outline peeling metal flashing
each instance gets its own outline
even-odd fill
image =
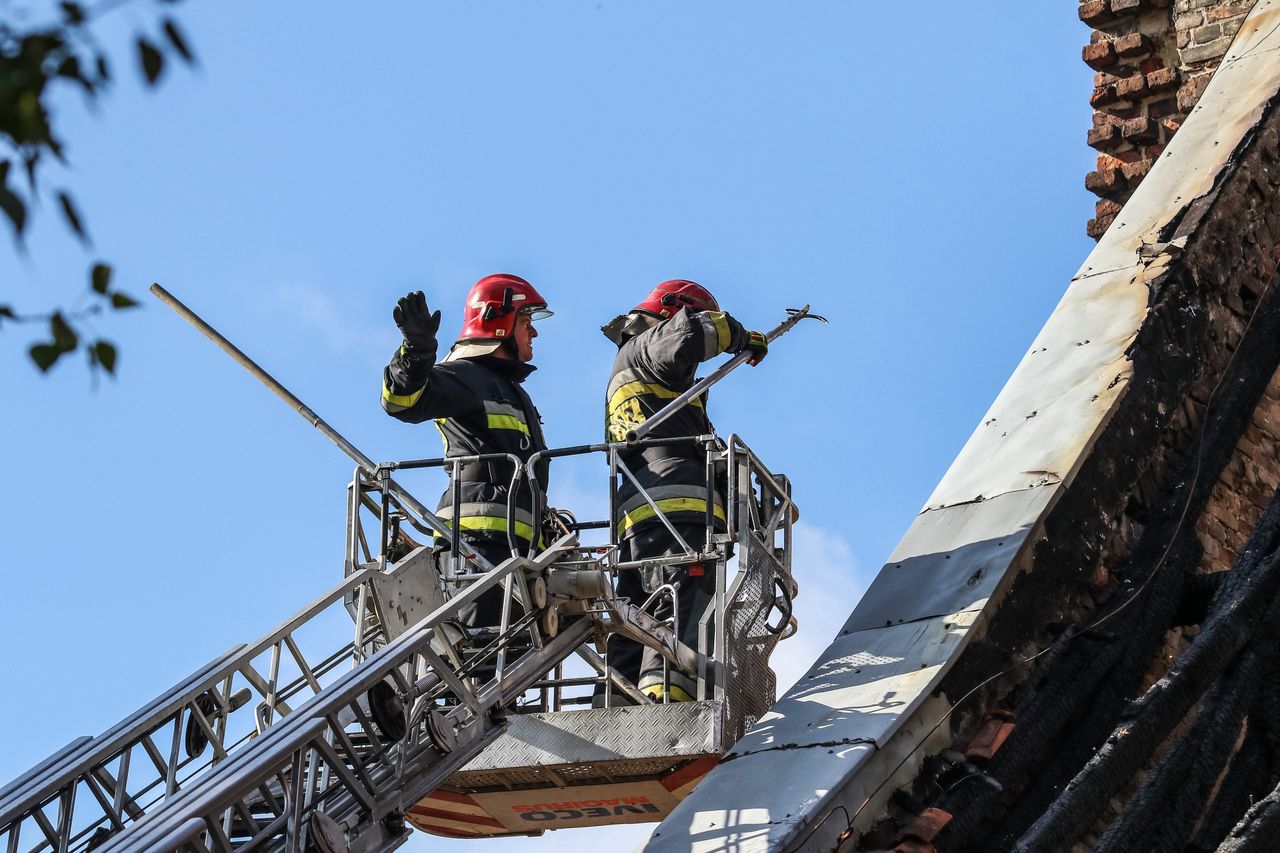
[[[841,632],[806,675],[749,731],[729,755],[659,827],[646,850],[830,850],[836,831],[826,822],[836,807],[853,814],[864,801],[863,828],[877,817],[883,784],[934,730],[923,710],[972,637],[987,625],[1010,582],[1028,563],[1046,517],[1074,478],[1127,393],[1133,374],[1129,353],[1147,317],[1149,305],[1197,222],[1192,206],[1206,203],[1280,90],[1280,0],[1258,0],[1197,106],[1072,280],[1061,301]],[[832,742],[851,744],[833,752],[803,748]]]
[[[866,745],[878,749],[879,745],[872,739],[864,738],[846,738],[842,739],[812,743],[782,743],[750,752],[734,752],[723,758],[721,763],[768,752],[780,752],[804,749],[830,749]]]

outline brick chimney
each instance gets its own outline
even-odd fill
[[[1089,221],[1086,232],[1096,239],[1100,238],[1198,100],[1254,2],[1250,0],[1080,0],[1078,11],[1080,19],[1094,29],[1090,42],[1083,50],[1083,61],[1096,71],[1090,102],[1094,109],[1093,126],[1087,137],[1088,145],[1099,152],[1096,170],[1085,176],[1086,188],[1098,196],[1095,218]]]

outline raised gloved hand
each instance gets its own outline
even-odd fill
[[[414,357],[434,362],[437,350],[437,333],[441,318],[441,311],[430,313],[423,291],[415,291],[410,293],[398,300],[393,312],[393,318],[404,337],[404,344],[406,353]]]
[[[745,331],[745,341],[740,351],[746,351],[752,353],[748,363],[753,366],[757,365],[766,357],[768,350],[768,340],[764,333],[757,331]]]

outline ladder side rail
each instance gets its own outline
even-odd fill
[[[84,766],[114,757],[125,745],[135,743],[138,731],[152,731],[179,710],[211,680],[211,674],[224,671],[229,660],[238,660],[245,647],[242,643],[201,667],[151,702],[136,711],[97,737],[81,737],[43,762],[32,768],[6,787],[4,799],[0,799],[0,832],[4,832],[15,820],[38,803],[45,804],[52,800],[64,786],[81,777]]]
[[[506,724],[487,715],[482,718],[484,727],[471,736],[471,740],[454,751],[435,758],[432,749],[418,748],[406,755],[404,768],[393,785],[379,797],[379,807],[373,819],[358,823],[351,843],[352,849],[385,850],[395,847],[403,837],[389,832],[380,817],[398,812],[404,804],[417,803],[445,782],[448,778],[467,764],[505,730]],[[516,695],[536,683],[546,671],[573,654],[576,649],[589,640],[594,630],[590,620],[583,619],[564,629],[555,638],[548,640],[541,652],[527,654],[509,670],[502,682],[481,693],[481,702],[498,708],[499,695]],[[333,803],[337,810],[345,804],[341,798]]]
[[[593,629],[588,620],[582,620],[548,642],[541,653],[529,652],[499,680],[495,680],[477,697],[484,712],[472,718],[465,740],[446,752],[419,730],[401,748],[395,766],[371,760],[360,775],[372,784],[366,784],[351,773],[338,773],[336,783],[310,798],[291,777],[290,803],[310,802],[311,808],[294,809],[298,819],[309,817],[322,805],[324,815],[347,834],[345,840],[353,850],[388,850],[400,845],[408,834],[396,821],[384,821],[400,814],[405,803],[418,802],[492,743],[506,727],[506,722],[489,714],[501,705],[504,696],[523,691],[534,684],[548,668],[572,654],[589,637]],[[283,744],[205,793],[201,821],[206,824],[238,806],[261,784],[263,779],[280,774],[285,766],[306,762],[309,750],[327,751],[331,763],[336,754],[325,748],[325,726],[301,729],[294,743]],[[131,844],[161,851],[166,837],[172,837],[177,828],[159,827],[129,840]],[[221,851],[227,849],[211,836],[198,850]],[[279,829],[269,824],[258,831],[257,839]],[[111,853],[116,847],[104,848],[102,853]],[[286,843],[285,850],[301,849]]]
[[[530,563],[526,560],[511,559],[484,576],[357,667],[349,671],[260,737],[251,747],[236,754],[124,832],[112,838],[103,850],[139,849],[174,830],[175,826],[199,813],[215,823],[217,814],[237,805],[237,798],[248,794],[291,763],[294,753],[349,716],[371,687],[420,659],[420,648],[429,650],[438,626],[453,618],[456,612]],[[495,707],[504,690],[512,690],[524,679],[534,682],[543,672],[533,670],[551,656],[545,647],[534,663],[527,654],[508,670],[510,684],[491,682],[475,697],[482,708]],[[561,634],[549,647],[562,657],[571,651],[590,629],[589,623]],[[446,716],[461,729],[485,715],[475,715],[465,703]],[[412,691],[428,691],[440,683],[429,679],[427,684],[413,685]],[[409,700],[418,698],[410,691]]]
[[[48,772],[50,768],[58,766],[71,755],[83,749],[85,745],[92,742],[94,738],[87,736],[82,736],[73,740],[30,768],[21,775],[0,789],[0,804],[6,802],[8,798],[21,789],[33,783],[36,778]]]
[[[273,647],[285,644],[298,629],[354,592],[358,593],[370,585],[374,571],[365,568],[347,578],[252,645],[239,645],[202,668],[97,738],[81,740],[73,751],[63,750],[63,757],[37,774],[28,772],[26,785],[11,785],[12,793],[0,806],[0,833],[13,831],[28,818],[66,792],[78,799],[91,788],[81,786],[117,759],[130,754],[156,732],[172,724],[177,738],[184,716],[189,726],[196,725],[216,749],[224,747],[196,701],[215,690],[224,702],[216,710],[217,729],[223,730],[231,712],[252,702],[230,708],[229,697],[221,696],[220,688],[237,674],[244,676],[253,671],[253,660]],[[197,767],[184,778],[178,772],[190,769],[202,755],[183,758],[175,752],[167,760],[148,749],[160,777],[146,788],[170,784],[175,788],[208,767]],[[130,822],[136,815],[143,792],[131,792],[120,801],[128,800],[129,809],[112,812],[89,800],[102,816],[92,821],[89,828]],[[251,695],[277,709],[283,705],[277,692],[265,679],[245,677]],[[162,799],[166,792],[156,794]]]

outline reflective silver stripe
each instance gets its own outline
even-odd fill
[[[659,409],[662,401],[679,397],[679,392],[646,378],[647,374],[629,369],[621,371],[611,380],[606,401],[606,439],[610,441],[622,441],[628,432],[646,422],[647,415],[640,401],[647,395],[657,398]],[[703,408],[704,404],[700,397],[687,404],[696,408]]]
[[[507,404],[491,401],[484,401],[484,407],[487,414],[512,416],[523,422],[525,421],[525,417],[521,408]]]
[[[459,509],[462,517],[498,517],[506,519],[508,510],[506,503],[480,502],[464,502],[455,509]],[[516,521],[532,526],[533,522],[532,513],[518,507],[514,509],[514,517]],[[443,519],[451,519],[454,515],[455,506],[448,506],[438,510],[436,515]]]
[[[704,361],[714,358],[720,351],[718,347],[719,338],[715,324],[712,318],[708,316],[708,312],[699,312],[695,316],[702,329],[704,345]]]
[[[537,530],[531,523],[532,516],[527,512],[516,509],[514,523],[509,525],[505,506],[491,503],[463,503],[459,523],[460,528],[465,531],[484,531],[502,534],[512,532],[517,538],[530,542],[535,540]],[[453,517],[451,508],[446,508],[436,514],[451,525]],[[436,537],[441,539],[446,538],[437,532]]]
[[[646,488],[647,495],[655,502],[671,498],[691,498],[706,501],[708,496],[708,490],[704,487],[693,485],[672,485]],[[621,503],[620,512],[624,515],[648,504],[643,494],[638,494]],[[717,505],[720,505],[720,501],[716,500]]]
[[[619,371],[611,377],[606,394],[606,400],[610,400],[622,386],[632,382],[643,382],[647,384],[654,382],[653,376],[632,368],[628,368]]]
[[[491,401],[484,401],[487,426],[491,429],[506,429],[518,431],[528,436],[529,428],[522,410],[518,407]]]

